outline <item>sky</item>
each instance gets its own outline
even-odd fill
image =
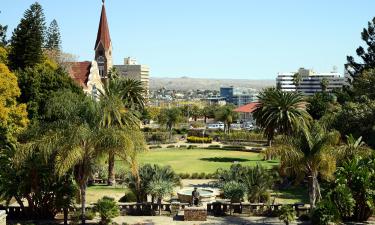
[[[278,72],[292,72],[301,67],[311,68],[318,72],[330,72],[336,65],[338,72],[343,73],[347,55],[355,55],[356,48],[362,44],[360,32],[375,15],[375,0],[222,0],[106,0],[106,8],[113,48],[114,64],[123,64],[123,57],[135,57],[140,64],[150,65],[152,77],[179,77],[183,76],[220,79],[275,79]],[[47,23],[56,18],[61,30],[63,51],[76,55],[80,61],[92,60],[94,56],[94,47],[101,9],[101,0],[40,0],[39,2],[43,7]],[[8,26],[8,38],[22,17],[24,12],[36,0],[1,0],[0,9],[0,23]]]

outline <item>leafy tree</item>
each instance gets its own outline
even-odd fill
[[[7,43],[6,34],[8,26],[4,26],[0,24],[0,46],[4,46],[7,45],[8,41]]]
[[[333,96],[325,92],[319,93],[319,92],[314,94],[314,95],[307,99],[308,104],[307,107],[307,111],[311,116],[313,119],[318,120],[325,115],[329,111],[332,106],[334,102],[334,100]]]
[[[208,106],[205,106],[202,110],[202,115],[204,118],[204,122],[207,123],[207,119],[210,118],[215,118],[215,114],[218,108],[218,106],[216,105],[212,105]]]
[[[64,69],[60,68],[54,63],[48,60],[46,60],[43,64],[39,64],[33,68],[27,68],[17,73],[18,81],[19,86],[21,90],[21,95],[19,99],[20,103],[26,103],[29,116],[30,119],[35,119],[43,117],[46,102],[53,92],[66,89],[82,95],[83,95],[82,88],[77,85],[72,79],[65,71]]]
[[[366,69],[356,76],[356,79],[352,82],[354,95],[358,97],[363,96],[367,96],[370,100],[375,100],[375,91],[373,87],[375,86],[375,69]]]
[[[348,135],[352,134],[354,137],[358,137],[362,136],[365,143],[371,147],[375,147],[375,139],[373,138],[375,135],[375,131],[373,128],[375,125],[375,101],[370,100],[363,96],[359,101],[355,102],[349,102],[343,105],[341,110],[337,114],[334,122],[333,127],[337,130],[343,135]]]
[[[15,142],[14,135],[18,133],[27,126],[28,122],[26,108],[26,104],[19,104],[16,99],[21,95],[17,82],[17,77],[12,73],[11,73],[6,65],[0,62],[0,149],[9,144]]]
[[[293,84],[296,86],[297,90],[302,80],[302,78],[301,74],[297,72],[297,74],[296,72],[293,76]]]
[[[320,83],[322,91],[322,92],[326,92],[329,85],[329,80],[327,78],[323,78]]]
[[[336,184],[339,186],[345,186],[349,188],[352,196],[355,202],[353,213],[352,220],[359,221],[366,221],[373,213],[375,209],[374,204],[375,206],[375,165],[374,156],[366,158],[356,157],[349,162],[345,162],[343,166],[338,168],[336,174]]]
[[[46,33],[46,40],[45,47],[46,49],[51,50],[60,51],[61,49],[61,37],[59,27],[57,22],[54,18],[50,24],[50,25]]]
[[[338,155],[339,160],[338,161],[340,165],[353,159],[358,156],[367,157],[371,155],[372,151],[372,150],[365,146],[365,144],[362,140],[362,136],[356,139],[351,133],[350,135],[346,135],[346,145],[342,146],[337,150],[339,150]]]
[[[230,133],[230,127],[232,123],[236,121],[238,117],[238,113],[234,111],[234,106],[232,105],[226,105],[218,108],[218,110],[215,114],[215,119],[224,123],[224,132],[226,133]]]
[[[366,43],[367,47],[363,47],[361,46],[357,48],[356,52],[362,61],[363,62],[356,62],[352,56],[347,56],[347,60],[348,62],[347,67],[349,71],[354,78],[358,75],[362,73],[364,70],[374,68],[375,66],[375,42],[373,41],[375,38],[375,17],[371,20],[373,21],[368,22],[368,27],[363,29],[361,36],[362,40]]]
[[[20,23],[14,31],[10,43],[11,46],[9,54],[9,65],[12,70],[23,69],[28,67],[32,67],[39,63],[41,63],[43,59],[43,53],[42,49],[44,41],[45,23],[45,19],[42,7],[38,2],[32,4],[29,9],[25,11],[24,15]]]
[[[311,128],[299,131],[295,136],[287,136],[284,141],[284,145],[272,149],[275,155],[279,156],[281,161],[281,167],[287,174],[294,174],[297,178],[302,179],[307,176],[308,180],[309,194],[311,208],[315,208],[316,203],[321,198],[319,180],[318,182],[318,177],[326,179],[332,179],[336,166],[336,160],[335,155],[331,147],[339,142],[338,134],[334,132],[329,132],[316,122],[312,124]]]
[[[257,124],[264,129],[264,133],[268,140],[269,147],[276,133],[290,135],[296,132],[302,128],[304,128],[308,126],[311,120],[311,116],[306,112],[305,107],[306,103],[303,97],[300,93],[294,92],[283,92],[274,88],[269,88],[262,91],[259,95],[258,99],[259,105],[253,114]]]

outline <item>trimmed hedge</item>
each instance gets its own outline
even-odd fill
[[[229,150],[246,150],[246,147],[245,146],[233,145],[229,145],[227,146],[223,146],[222,149]]]
[[[156,149],[161,148],[163,147],[159,145],[155,145],[153,146],[149,146],[149,149]]]
[[[212,179],[216,178],[216,175],[211,173],[207,173],[207,174],[203,172],[201,173],[191,173],[193,174],[186,173],[182,173],[178,174],[181,179]]]
[[[190,143],[212,143],[212,140],[214,140],[210,137],[202,137],[190,136],[187,138],[187,142]]]
[[[175,145],[169,145],[167,146],[165,147],[167,148],[175,148]]]

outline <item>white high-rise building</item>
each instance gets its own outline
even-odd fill
[[[322,92],[324,87],[326,90],[324,91],[331,92],[337,88],[342,88],[346,83],[346,78],[339,73],[335,72],[321,73],[317,73],[312,70],[308,69],[300,68],[297,72],[279,73],[276,79],[276,83],[277,87],[283,91],[289,92],[297,90],[305,95],[312,95],[318,92]],[[295,74],[298,74],[299,80],[294,78],[298,75]]]

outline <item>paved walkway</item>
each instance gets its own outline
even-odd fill
[[[125,223],[131,225],[208,225],[212,224],[225,225],[238,225],[259,224],[263,224],[268,225],[266,224],[272,225],[270,224],[280,225],[284,224],[276,218],[258,217],[236,217],[232,216],[220,217],[213,217],[209,216],[207,221],[182,221],[182,218],[175,218],[164,216],[145,216],[141,217],[133,216],[123,216],[121,217],[116,217],[113,221],[119,224]],[[297,223],[300,224],[308,224],[306,223]],[[297,224],[296,222],[291,224]]]

